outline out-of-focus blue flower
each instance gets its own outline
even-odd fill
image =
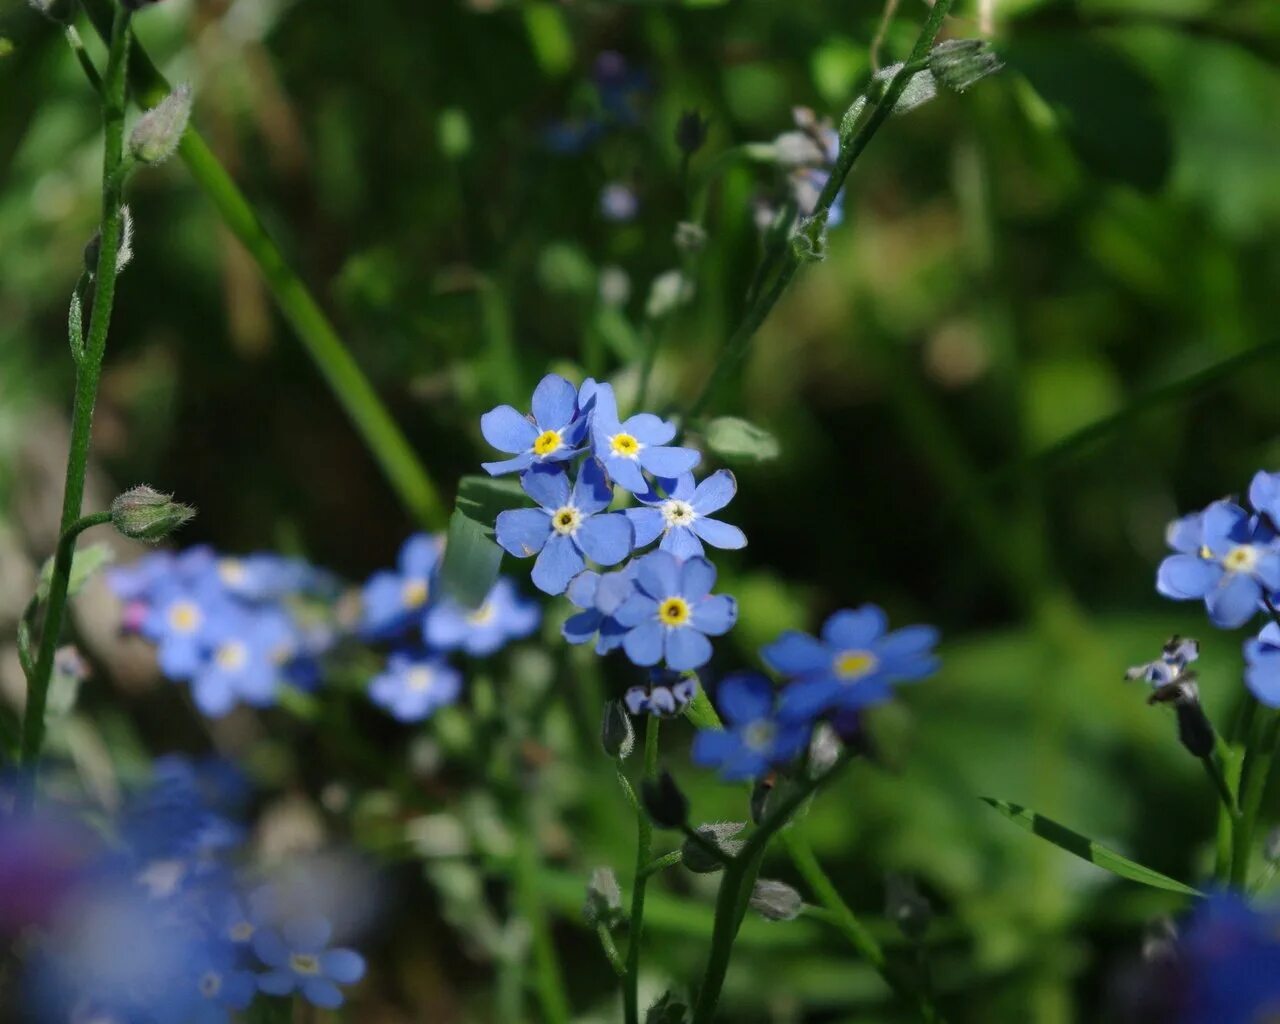
[[[1208,506],[1197,521],[1190,517],[1176,521],[1169,527],[1168,540],[1176,553],[1165,558],[1157,572],[1157,589],[1160,594],[1178,600],[1203,599],[1211,622],[1222,628],[1236,628],[1245,624],[1259,609],[1265,591],[1280,590],[1280,553],[1274,530],[1233,502],[1223,499]]]
[[[203,956],[189,965],[185,980],[186,1000],[175,1020],[188,1024],[228,1024],[230,1011],[241,1011],[248,1008],[257,993],[257,976],[240,966],[235,948],[229,944],[210,942],[198,950]]]
[[[292,658],[295,647],[295,635],[292,623],[284,613],[270,608],[254,614],[242,613],[226,615],[211,625],[205,636],[210,655],[191,678],[192,695],[200,711],[211,718],[225,716],[239,701],[262,708],[274,703],[283,680],[283,669]]]
[[[625,509],[625,513],[635,529],[636,548],[643,548],[661,536],[660,548],[682,559],[704,555],[703,542],[720,549],[738,549],[747,545],[746,537],[739,528],[710,517],[728,504],[736,493],[736,479],[729,470],[719,470],[695,486],[693,474],[685,474],[673,482],[663,481],[666,498],[654,493],[638,496],[643,506]]]
[[[514,458],[498,462],[482,463],[483,467],[491,476],[526,470],[531,466],[564,461],[580,453],[579,446],[586,432],[586,420],[579,415],[578,389],[566,379],[554,374],[548,374],[537,384],[532,399],[532,415],[525,416],[509,405],[499,406],[481,416],[481,431],[487,442],[498,450],[514,454]]]
[[[287,922],[281,931],[261,928],[253,938],[253,949],[270,970],[258,977],[259,990],[270,995],[286,996],[297,992],[316,1007],[331,1009],[340,1006],[344,1000],[338,985],[353,985],[363,977],[366,969],[364,959],[352,949],[328,948],[332,933],[331,925],[324,918],[314,917]]]
[[[759,778],[775,766],[792,760],[806,747],[810,732],[810,724],[779,718],[775,712],[773,687],[765,677],[756,673],[739,673],[722,680],[717,692],[717,705],[726,725],[725,730],[704,730],[695,737],[692,754],[695,763],[718,770],[722,778],[730,781]]]
[[[1280,707],[1280,624],[1269,622],[1256,637],[1244,642],[1244,655],[1246,663],[1245,680],[1247,687],[1262,704],[1274,708]]]
[[[156,645],[160,668],[166,677],[173,680],[189,681],[204,664],[209,636],[220,627],[225,619],[234,613],[234,608],[219,591],[204,587],[195,589],[182,586],[170,586],[156,593],[141,625],[141,633]]]
[[[538,605],[521,597],[510,579],[501,576],[478,609],[467,611],[448,599],[430,606],[424,621],[423,638],[429,648],[444,651],[461,650],[474,657],[484,657],[495,653],[510,641],[528,636],[537,628],[542,614]]]
[[[592,418],[592,440],[593,450],[612,480],[635,495],[646,494],[651,490],[642,470],[660,478],[675,479],[693,469],[700,462],[701,455],[694,449],[668,445],[677,432],[675,426],[650,413],[641,413],[631,416],[624,423],[619,420],[616,399],[612,386],[600,383],[595,390],[595,407]]]
[[[628,185],[618,182],[613,182],[606,185],[601,191],[600,200],[601,213],[607,220],[615,222],[628,222],[634,219],[639,210],[639,199],[634,189]]]
[[[1130,680],[1142,679],[1157,689],[1171,684],[1181,679],[1189,665],[1199,658],[1199,643],[1195,640],[1174,635],[1165,644],[1160,658],[1148,663],[1131,667],[1126,672],[1126,678]]]
[[[497,543],[515,557],[537,556],[531,577],[536,587],[551,595],[563,593],[572,579],[585,569],[585,557],[606,566],[621,562],[633,547],[633,528],[624,514],[605,512],[613,493],[598,462],[589,458],[582,465],[572,489],[567,474],[560,468],[533,467],[520,478],[523,489],[540,508],[501,511],[495,525]]]
[[[296,594],[311,594],[321,596],[332,596],[337,588],[334,578],[301,559],[290,558],[267,552],[258,552],[245,556],[223,556],[217,560],[217,574],[224,587],[234,596],[256,603],[279,601]]]
[[[653,670],[648,686],[635,686],[628,689],[624,695],[624,704],[632,715],[648,714],[660,718],[668,718],[681,714],[698,693],[699,685],[697,676],[662,670]]]
[[[710,594],[717,574],[713,565],[701,557],[683,562],[665,551],[656,551],[636,560],[635,577],[638,592],[617,609],[614,618],[628,631],[622,645],[632,663],[643,666],[653,666],[664,660],[668,668],[679,672],[694,669],[710,660],[712,649],[708,636],[720,636],[732,629],[737,617],[737,604],[730,596]]]
[[[584,644],[596,640],[595,652],[602,655],[621,645],[626,633],[613,617],[614,612],[635,592],[634,575],[634,561],[616,572],[601,574],[589,570],[581,573],[570,582],[565,595],[573,605],[583,610],[569,618],[562,627],[562,635],[571,644]]]
[[[402,722],[414,722],[426,719],[438,708],[456,701],[461,691],[462,678],[460,673],[441,657],[398,652],[391,655],[384,670],[373,678],[369,686],[369,695],[372,700]]]
[[[832,615],[823,626],[820,639],[795,631],[787,631],[761,651],[766,664],[790,680],[781,697],[780,714],[790,720],[808,720],[828,710],[853,710],[883,702],[891,696],[893,683],[921,679],[934,673],[939,665],[933,651],[938,639],[937,631],[931,626],[913,626],[887,633],[887,618],[879,607],[869,604],[854,610],[842,610]]]
[[[602,106],[611,119],[621,125],[630,125],[639,122],[641,113],[639,105],[643,98],[652,88],[651,78],[643,69],[633,67],[620,52],[609,50],[598,55],[593,66],[592,78],[598,91]]]
[[[431,594],[442,545],[439,539],[425,534],[415,534],[404,543],[399,551],[396,570],[382,570],[373,574],[363,588],[362,601],[361,632],[370,639],[383,639],[396,636],[420,621]]]

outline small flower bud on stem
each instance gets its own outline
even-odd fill
[[[164,494],[144,485],[132,489],[120,495],[113,501],[110,512],[111,522],[121,534],[132,539],[153,543],[160,541],[192,519],[196,513],[194,508],[172,501],[172,495]]]
[[[157,165],[170,158],[177,149],[189,121],[192,104],[191,87],[185,83],[180,85],[155,107],[145,113],[134,127],[129,137],[128,149],[133,158],[144,164]]]
[[[769,879],[760,879],[755,882],[749,901],[750,907],[767,919],[773,921],[790,921],[798,917],[803,907],[803,900],[798,891],[783,882]]]

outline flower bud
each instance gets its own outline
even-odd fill
[[[689,110],[682,113],[677,123],[675,131],[675,141],[678,148],[685,156],[691,156],[703,146],[706,140],[709,122],[698,110]]]
[[[836,731],[830,724],[822,722],[815,727],[809,744],[808,767],[810,777],[816,779],[826,774],[835,764],[842,750],[842,745]]]
[[[642,785],[642,802],[649,816],[658,827],[669,829],[680,829],[686,824],[689,810],[688,801],[669,771],[663,770],[657,779],[646,779]]]
[[[600,867],[593,870],[587,889],[586,899],[583,910],[583,915],[587,923],[592,927],[601,924],[611,928],[622,916],[622,895],[615,873],[609,867]]]
[[[745,822],[718,822],[704,824],[697,827],[695,831],[723,853],[728,858],[735,856],[744,847],[744,842],[733,838],[745,828]],[[688,870],[701,874],[711,874],[724,868],[724,860],[714,856],[701,844],[687,837],[682,846],[682,862]]]
[[[922,941],[931,924],[933,913],[930,903],[909,877],[891,873],[886,880],[886,915],[893,920],[905,937],[914,942]]]
[[[943,85],[957,92],[962,92],[980,80],[1000,70],[1004,66],[984,39],[951,39],[935,46],[928,58],[929,68],[936,80]]]
[[[71,25],[74,21],[77,9],[76,0],[27,0],[30,6],[50,20],[60,25]]]
[[[1178,723],[1179,740],[1190,753],[1199,758],[1209,757],[1215,747],[1215,735],[1213,727],[1198,700],[1195,700],[1180,700],[1175,703]]]
[[[798,917],[803,906],[803,901],[798,891],[785,883],[775,880],[761,879],[755,882],[749,902],[751,908],[769,920],[776,921],[789,921]]]
[[[132,489],[118,496],[112,503],[110,512],[112,523],[119,532],[129,538],[153,543],[163,539],[193,518],[196,513],[192,507],[172,501],[172,496],[158,492],[144,485]]]
[[[186,129],[191,114],[192,98],[190,85],[184,83],[180,85],[155,107],[145,113],[134,126],[129,138],[129,148],[134,158],[143,163],[153,165],[162,163],[174,154]]]
[[[707,239],[707,232],[699,225],[689,221],[682,221],[677,224],[674,234],[674,243],[677,249],[683,253],[694,254],[701,251],[705,247]]]
[[[693,283],[677,268],[662,273],[653,280],[646,303],[646,317],[655,320],[660,319],[672,313],[691,299],[693,295]]]
[[[634,749],[635,733],[631,718],[621,701],[613,700],[606,703],[601,728],[601,742],[606,754],[612,758],[620,760],[629,756]]]

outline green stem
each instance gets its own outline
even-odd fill
[[[549,1024],[567,1024],[572,1018],[547,915],[539,891],[540,865],[534,823],[527,819],[524,827],[516,831],[516,847],[512,881],[518,911],[531,930],[535,974],[534,981],[544,1020]]]
[[[64,621],[75,538],[79,531],[95,404],[114,301],[117,272],[116,265],[122,230],[122,183],[117,172],[123,161],[126,77],[130,32],[130,11],[118,5],[111,25],[109,58],[103,84],[104,157],[99,255],[95,275],[95,298],[83,353],[77,364],[75,393],[60,526],[60,538],[49,590],[40,645],[28,691],[21,747],[21,764],[33,770],[43,743],[45,710],[55,651]]]
[[[195,180],[215,206],[230,231],[241,242],[258,265],[281,310],[378,463],[406,509],[428,528],[445,529],[449,515],[438,489],[337,332],[268,233],[241,191],[195,129],[189,126],[178,151]],[[156,103],[172,89],[140,47],[135,49],[129,76],[141,103]],[[97,30],[102,34],[112,6],[108,0],[84,0]]]
[[[1241,780],[1240,813],[1232,834],[1232,851],[1230,881],[1233,888],[1243,891],[1247,884],[1255,829],[1280,734],[1280,716],[1270,714],[1256,721],[1253,739],[1249,746]]]
[[[808,221],[824,231],[831,209],[855,162],[890,115],[910,80],[919,70],[954,0],[936,0],[908,58],[889,84],[862,125],[849,140],[843,139],[833,168]],[[686,419],[695,419],[706,409],[718,389],[745,357],[751,341],[799,270],[803,258],[790,247],[772,287],[762,292],[751,304],[741,323],[726,343],[711,376],[689,409]]]
[[[596,927],[596,931],[603,950],[609,962],[615,973],[621,979],[626,977],[626,965],[623,960],[612,935],[607,925],[600,923]]]
[[[681,863],[683,859],[683,854],[681,850],[676,850],[654,859],[645,867],[643,874],[646,878]]]
[[[649,875],[646,871],[652,855],[652,825],[643,807],[636,801],[634,791],[629,784],[625,788],[636,811],[637,831],[636,867],[631,901],[628,944],[623,993],[625,1024],[639,1024],[638,986],[646,888]],[[643,778],[647,780],[656,779],[658,772],[658,745],[660,721],[652,716],[646,716],[644,741]],[[625,782],[625,777],[619,773],[619,778]]]

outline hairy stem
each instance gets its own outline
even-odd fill
[[[629,784],[626,788],[636,812],[637,826],[637,854],[630,912],[629,933],[623,993],[625,1024],[639,1024],[638,986],[646,888],[649,875],[648,868],[652,853],[652,825],[643,807],[637,802]],[[643,778],[649,780],[657,778],[659,719],[646,715],[643,763]],[[619,778],[625,780],[620,772]]]

